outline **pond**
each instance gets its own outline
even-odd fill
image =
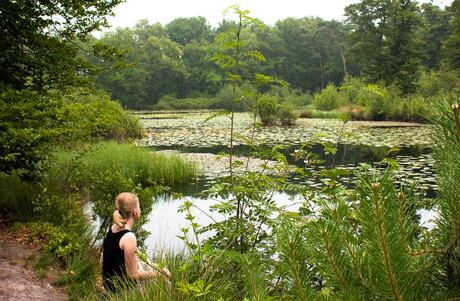
[[[400,165],[400,170],[396,176],[401,179],[418,180],[427,197],[431,197],[436,187],[436,176],[433,170],[433,160],[430,154],[429,128],[423,124],[398,122],[381,122],[349,121],[341,131],[343,122],[333,119],[298,119],[294,127],[258,127],[255,132],[257,150],[267,151],[275,145],[283,146],[282,152],[290,164],[305,168],[303,161],[295,161],[291,154],[315,134],[324,134],[317,139],[333,147],[339,141],[334,161],[335,166],[351,170],[362,164],[377,163],[384,159],[389,149],[398,148],[392,155]],[[209,182],[228,174],[228,159],[216,156],[219,152],[228,153],[230,137],[230,117],[220,116],[208,119],[215,112],[205,111],[195,111],[183,112],[162,111],[158,112],[138,112],[137,114],[143,123],[148,135],[137,144],[160,151],[175,151],[186,157],[197,161],[200,169],[200,177],[197,182],[173,189],[206,211],[211,201],[200,198],[199,192],[209,186]],[[173,200],[167,196],[157,199],[150,217],[150,222],[144,227],[153,234],[145,241],[149,249],[178,250],[184,246],[176,236],[180,234],[180,228],[186,226],[185,213],[177,213],[178,206],[183,203],[183,199]],[[246,157],[250,150],[243,138],[237,137],[250,137],[252,129],[252,116],[248,113],[235,113],[235,129],[234,154],[238,157]],[[296,196],[280,193],[276,198],[281,205],[293,204],[292,210],[296,210]],[[207,224],[211,220],[196,211],[199,223]],[[340,181],[346,185],[352,185],[353,177],[342,177]],[[321,154],[323,147],[318,143],[313,146],[313,152]],[[325,160],[324,166],[331,166],[332,156],[322,156]],[[302,184],[314,187],[320,184],[314,181],[306,180]],[[255,159],[254,168],[259,164]]]

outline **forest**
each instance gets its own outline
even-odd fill
[[[0,243],[40,246],[40,250],[23,260],[43,279],[56,270],[59,274],[52,284],[63,289],[71,300],[457,300],[460,296],[460,26],[460,0],[455,0],[444,8],[409,0],[365,0],[345,7],[346,21],[329,21],[318,18],[286,18],[270,27],[236,4],[225,11],[236,20],[223,19],[218,28],[211,28],[204,17],[178,18],[165,25],[141,20],[132,28],[118,28],[95,38],[93,32],[107,26],[107,18],[122,0],[12,1],[0,2],[0,213],[2,234]],[[210,202],[211,223],[201,224],[194,213],[197,206],[187,198],[177,209],[189,223],[178,236],[185,247],[180,254],[164,249],[149,253],[145,243],[151,234],[146,226],[154,205],[161,197],[182,198],[176,187],[197,183],[201,164],[176,152],[163,152],[140,146],[147,136],[166,130],[147,126],[146,121],[159,124],[175,111],[205,112],[200,124],[223,117],[227,126],[219,140],[225,147],[226,176],[212,179],[200,194]],[[385,149],[385,159],[347,169],[336,164],[339,146],[346,138],[355,139],[357,135],[347,129],[352,120],[371,120],[383,128],[388,120],[405,121],[403,130],[416,125],[428,140],[434,168],[436,187],[432,198],[423,194],[416,178],[396,179],[402,165],[393,154],[400,152],[398,148]],[[105,291],[101,283],[101,242],[112,223],[115,196],[126,191],[137,194],[142,215],[133,228],[137,241],[136,255],[143,264],[154,269],[167,266],[172,276],[159,276],[133,286],[120,284],[118,294]],[[335,118],[322,132],[303,137],[292,154],[283,154],[283,145],[260,145],[262,128],[288,134],[293,127],[304,133],[314,122],[295,124],[299,116],[309,120]],[[302,201],[294,211],[277,204],[276,194],[293,191]],[[421,225],[421,209],[436,212],[431,228]],[[343,185],[342,178],[354,175],[353,185]],[[238,130],[243,121],[250,124],[242,136]],[[317,187],[304,184],[311,180],[320,183]],[[222,215],[221,220],[212,219],[212,212]],[[236,145],[248,146],[237,154]],[[304,165],[292,166],[291,159]],[[185,132],[184,124],[176,127]],[[369,139],[382,140],[375,135]]]
[[[322,110],[329,110],[352,105],[360,107],[348,93],[334,93],[342,86],[363,87],[370,84],[378,85],[385,95],[385,100],[367,104],[367,112],[357,114],[356,118],[380,120],[422,120],[421,116],[424,105],[432,97],[458,91],[458,32],[455,19],[455,6],[446,6],[443,10],[430,3],[417,4],[413,1],[364,1],[347,7],[344,12],[346,20],[340,21],[309,17],[299,19],[291,18],[280,20],[271,26],[260,21],[260,26],[245,27],[242,33],[245,50],[250,51],[258,50],[265,57],[264,61],[250,60],[241,64],[242,76],[248,79],[243,85],[242,90],[252,85],[250,79],[259,73],[285,81],[289,87],[271,91],[278,104],[289,102],[299,109],[313,105]],[[103,33],[100,39],[88,39],[86,47],[98,42],[128,50],[123,61],[131,67],[115,73],[106,73],[96,77],[94,86],[107,92],[125,108],[206,108],[217,109],[228,108],[228,80],[212,59],[225,41],[213,42],[221,35],[237,25],[234,20],[223,19],[218,27],[212,29],[204,17],[178,18],[165,25],[159,23],[149,24],[148,20],[141,20],[132,28],[119,28]],[[100,61],[93,60],[94,65],[104,67]],[[322,90],[327,94],[321,99]]]

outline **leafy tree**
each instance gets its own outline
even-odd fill
[[[212,56],[217,50],[216,46],[214,44],[210,44],[204,41],[199,42],[195,41],[187,44],[184,49],[183,61],[187,74],[185,87],[186,89],[185,94],[188,95],[192,92],[196,92],[211,95],[216,95],[219,90],[223,87],[224,79],[218,67],[210,60]]]
[[[291,83],[292,87],[313,91],[319,88],[324,88],[328,82],[333,82],[339,84],[345,74],[346,67],[345,56],[345,34],[347,31],[347,27],[338,25],[336,21],[325,21],[319,18],[305,18],[299,19],[289,18],[276,22],[274,32],[282,40],[282,47],[277,47],[278,51],[271,56],[267,56],[272,64],[274,64],[274,74],[278,77]]]
[[[96,80],[97,87],[106,91],[123,105],[132,108],[137,108],[155,104],[163,95],[176,94],[182,97],[185,96],[184,82],[187,74],[183,60],[183,46],[176,43],[167,38],[161,26],[157,24],[151,26],[142,21],[136,25],[136,30],[118,28],[115,32],[110,32],[103,35],[100,42],[123,49],[130,49],[124,58],[129,67],[119,71],[106,73],[98,76]],[[102,67],[106,65],[106,61],[100,61],[96,64]]]
[[[423,59],[422,63],[428,71],[431,70],[437,70],[440,68],[442,43],[446,40],[449,34],[449,22],[451,18],[449,13],[445,10],[441,10],[439,7],[435,6],[431,3],[423,3],[421,6],[421,17],[423,22],[417,32],[417,34],[420,38],[423,44],[423,48],[426,55]]]
[[[74,42],[76,38],[83,38],[92,31],[107,25],[106,16],[121,0],[110,0],[78,1],[2,1],[0,5],[1,16],[0,21],[0,103],[2,115],[0,122],[0,138],[1,142],[0,153],[0,172],[10,173],[18,169],[25,178],[31,180],[39,173],[39,169],[45,166],[41,163],[47,158],[50,145],[59,141],[66,130],[61,127],[63,121],[58,111],[62,103],[62,95],[74,87],[88,82],[87,76],[95,70],[86,61],[77,56],[78,43]],[[97,45],[92,51],[95,54],[104,56],[106,60],[111,60],[121,54],[114,49]]]
[[[48,87],[54,84],[71,85],[81,82],[81,73],[87,73],[88,65],[76,56],[75,45],[66,41],[71,41],[76,37],[83,38],[89,33],[103,26],[107,26],[106,16],[117,5],[122,2],[121,0],[63,1],[2,1],[0,8],[2,17],[0,21],[0,58],[0,68],[1,72],[0,79],[3,86],[8,86],[15,89],[20,89],[33,86],[38,89]]]
[[[169,37],[172,41],[182,45],[183,46],[193,41],[197,41],[198,42],[202,40],[210,42],[212,38],[212,32],[210,26],[205,18],[200,16],[201,17],[181,18],[177,18],[172,21],[164,26],[167,32]]]
[[[182,59],[183,53],[183,47],[179,44],[172,41],[166,38],[162,38],[151,36],[145,42],[144,40],[141,46],[147,55],[148,61],[145,63],[149,74],[147,81],[147,92],[150,103],[156,103],[161,96],[175,93],[184,98],[185,94],[183,83],[187,73]]]
[[[146,60],[146,55],[141,48],[136,45],[140,42],[136,38],[134,31],[128,28],[118,28],[114,31],[106,33],[101,36],[100,42],[121,49],[128,49],[127,53],[124,57],[129,67],[119,70],[114,70],[110,72],[105,72],[98,75],[95,79],[95,87],[103,90],[110,94],[113,99],[119,101],[123,106],[132,107],[139,107],[148,102],[148,95],[146,82],[149,75],[148,71],[144,63]],[[104,67],[111,63],[92,56],[89,58],[95,66]],[[88,39],[87,47],[95,41]]]
[[[420,21],[418,13],[419,8],[416,2],[408,0],[382,0],[378,1],[370,0],[363,0],[362,2],[350,5],[345,8],[345,12],[348,22],[354,26],[354,30],[349,36],[351,47],[350,55],[362,63],[362,74],[367,77],[370,82],[377,82],[382,79],[388,84],[395,84],[400,87],[403,93],[410,93],[415,91],[415,83],[418,78],[418,69],[420,62],[419,41],[414,38],[414,32]]]
[[[454,0],[449,10],[452,15],[452,19],[449,24],[450,34],[449,38],[444,42],[442,52],[443,59],[445,63],[446,68],[452,70],[458,70],[460,67],[460,0]]]
[[[135,35],[135,39],[138,41],[146,40],[151,36],[161,37],[164,38],[168,37],[168,34],[166,30],[162,25],[162,24],[158,22],[154,24],[149,24],[147,19],[140,19],[135,25],[133,29],[133,31]]]

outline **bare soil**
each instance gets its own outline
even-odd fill
[[[68,298],[64,291],[64,288],[55,286],[56,281],[63,272],[58,268],[49,266],[41,271],[41,278],[39,271],[33,268],[33,263],[41,256],[40,247],[40,242],[29,244],[24,243],[25,238],[17,235],[8,230],[9,223],[9,219],[0,213],[0,300],[6,301],[35,300],[64,300]]]

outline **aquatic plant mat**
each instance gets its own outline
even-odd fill
[[[353,169],[362,164],[377,163],[386,157],[388,150],[398,147],[399,151],[392,154],[401,167],[397,178],[404,179],[419,180],[422,188],[432,195],[432,191],[436,188],[433,166],[434,162],[430,154],[428,131],[427,125],[418,123],[395,122],[357,121],[349,121],[345,127],[345,133],[341,135],[335,162],[338,168]],[[151,147],[156,150],[177,151],[183,156],[197,162],[201,172],[201,179],[208,180],[219,178],[228,174],[228,158],[216,154],[223,152],[228,153],[230,134],[230,119],[226,116],[220,116],[207,120],[215,112],[201,111],[171,111],[137,112],[137,116],[141,119],[148,134],[145,138],[136,142],[142,146]],[[320,140],[333,145],[337,142],[342,124],[341,120],[327,119],[298,119],[294,127],[259,127],[255,136],[259,138],[254,143],[260,150],[267,150],[274,145],[281,145],[285,148],[283,152],[293,166],[306,167],[304,162],[295,161],[288,155],[294,152],[297,148],[315,135],[319,135]],[[237,137],[250,137],[252,115],[248,113],[236,113],[234,154],[243,160],[251,150],[243,139]],[[257,159],[251,159],[250,171],[258,171],[258,167],[262,161]],[[354,177],[341,177],[341,182],[348,185],[354,181]],[[308,180],[303,183],[312,187],[321,185],[313,180]],[[331,165],[330,155],[326,160],[325,165]],[[321,153],[320,144],[316,152]]]

